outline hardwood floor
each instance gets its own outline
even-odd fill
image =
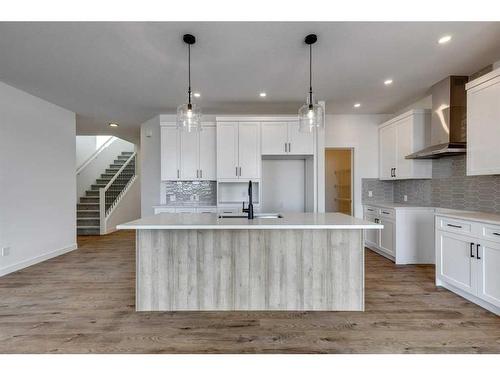
[[[500,318],[493,314],[445,290],[434,287],[434,266],[398,266],[368,250],[366,254],[366,312],[214,312],[136,313],[134,309],[135,265],[134,232],[118,232],[104,237],[82,237],[78,239],[80,249],[73,252],[0,278],[0,353],[312,353],[500,353]]]

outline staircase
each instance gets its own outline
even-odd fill
[[[77,205],[77,235],[100,235],[100,216],[100,188],[105,188],[108,184],[115,176],[127,161],[134,153],[132,152],[122,152],[97,180],[91,185],[90,190],[86,191],[85,196],[80,197],[80,201]],[[131,179],[135,174],[135,158],[133,158],[113,182],[105,193],[105,211],[107,212],[112,205]]]

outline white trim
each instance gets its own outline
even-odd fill
[[[446,289],[475,304],[497,315],[500,315],[500,308],[499,308],[492,304],[471,294],[464,291],[450,284],[438,277],[436,280],[436,284],[438,287],[442,287]]]
[[[498,68],[494,70],[475,79],[467,83],[466,82],[465,88],[467,91],[475,87],[495,78],[500,75],[500,68]]]
[[[160,123],[160,127],[176,127],[177,125],[177,123],[172,121],[161,121]],[[216,126],[216,122],[214,121],[202,121],[202,128],[205,127],[214,127]]]
[[[376,247],[371,245],[368,245],[365,241],[365,247],[374,252],[394,262],[396,261],[395,257]]]
[[[380,128],[384,127],[408,117],[418,114],[423,114],[430,113],[432,112],[428,109],[412,109],[393,118],[379,125],[379,129]]]
[[[30,259],[22,261],[18,263],[0,269],[0,277],[42,262],[55,257],[59,256],[77,249],[78,247],[77,242],[70,245],[65,247],[64,247],[51,251]]]
[[[276,121],[291,122],[299,122],[298,116],[282,115],[278,115],[276,116],[217,116],[216,119],[217,122],[236,122],[240,121],[245,122],[249,121],[254,122],[272,122]]]
[[[96,158],[100,153],[114,142],[117,138],[113,136],[112,136],[96,150],[81,166],[76,169],[76,175],[78,175]]]

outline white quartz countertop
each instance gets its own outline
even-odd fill
[[[500,215],[491,213],[472,211],[456,210],[452,209],[436,208],[436,215],[465,220],[474,221],[492,224],[500,225]]]
[[[381,208],[400,209],[432,209],[436,208],[434,206],[418,205],[405,203],[383,202],[367,202],[362,204],[365,206],[372,206]]]
[[[383,225],[367,221],[339,213],[284,213],[282,218],[257,218],[249,220],[245,218],[219,218],[217,214],[175,213],[177,214],[165,213],[155,215],[146,217],[124,224],[118,225],[116,229],[382,229]]]

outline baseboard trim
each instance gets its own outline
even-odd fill
[[[495,314],[500,316],[500,308],[469,293],[461,290],[458,288],[440,279],[436,279],[436,285],[444,288],[477,305]]]
[[[57,249],[30,259],[8,266],[0,269],[0,277],[4,276],[17,271],[31,266],[56,257],[72,251],[78,248],[77,242],[70,245],[62,248]]]
[[[395,258],[392,256],[386,253],[382,250],[379,249],[372,246],[370,246],[365,243],[365,247],[382,256],[394,262],[395,262]]]

